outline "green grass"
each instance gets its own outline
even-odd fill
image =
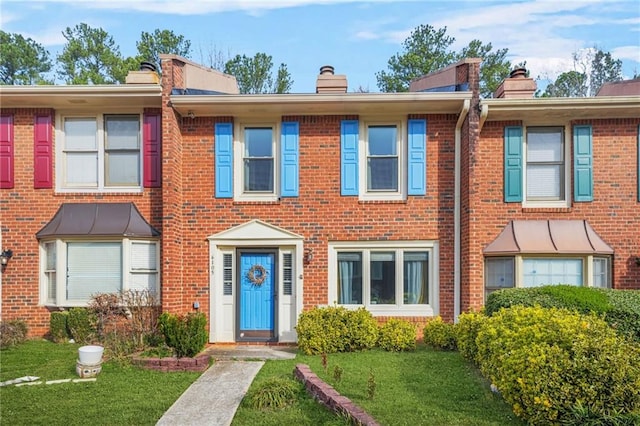
[[[45,424],[50,425],[153,425],[173,403],[200,374],[196,372],[185,372],[165,373],[146,370],[131,366],[123,366],[113,362],[105,362],[96,382],[80,383],[45,384],[30,386],[6,386],[0,388],[0,424],[23,425]],[[78,344],[56,344],[46,341],[29,341],[17,346],[0,352],[0,382],[24,376],[38,376],[42,381],[73,378],[78,378],[75,371]]]
[[[268,361],[259,373],[251,387],[250,392],[263,381],[273,376],[291,374],[296,363],[308,364],[315,373],[370,414],[383,425],[411,425],[424,424],[465,426],[478,425],[522,425],[501,397],[492,393],[480,374],[456,352],[438,352],[419,346],[415,352],[393,353],[377,350],[355,353],[329,354],[326,374],[323,368],[320,356],[299,356],[293,361]],[[309,400],[303,397],[297,405],[280,410],[266,412],[251,409],[247,402],[243,400],[232,425],[335,424],[346,424],[344,419],[317,417],[310,417],[312,413],[319,415],[322,411],[306,410]],[[374,375],[376,384],[375,395],[372,400],[367,397],[367,384],[370,370]],[[339,383],[334,383],[333,372],[336,364],[344,370]]]

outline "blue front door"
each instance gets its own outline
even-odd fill
[[[239,299],[237,340],[246,340],[265,341],[274,339],[276,271],[276,252],[267,250],[256,251],[242,250],[239,254],[239,272],[238,276],[239,290],[238,295]]]

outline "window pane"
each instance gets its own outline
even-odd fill
[[[105,122],[106,136],[105,149],[139,149],[140,145],[139,140],[140,136],[139,125],[139,120],[138,116],[105,116]]]
[[[245,128],[245,157],[273,157],[272,151],[273,147],[272,128]]]
[[[131,242],[131,270],[151,270],[155,271],[157,268],[156,263],[156,254],[157,246],[156,244],[152,244],[136,242]]]
[[[69,118],[65,119],[64,127],[65,137],[65,150],[97,150],[97,126],[95,118],[88,117],[90,118]]]
[[[397,157],[370,157],[368,160],[368,167],[367,174],[368,190],[383,190],[398,191],[398,161]]]
[[[529,164],[527,167],[527,198],[546,198],[559,199],[561,198],[562,174],[562,165],[533,165]]]
[[[514,258],[511,257],[507,258],[486,258],[485,279],[485,286],[489,288],[507,288],[514,287]]]
[[[362,291],[362,254],[359,252],[344,252],[338,254],[338,304],[363,304]]]
[[[122,291],[122,265],[121,242],[103,243],[81,242],[79,243],[67,243],[67,299],[73,301],[88,301],[92,295],[99,293],[110,293]]]
[[[273,166],[273,159],[244,159],[244,191],[252,191],[273,192],[274,181]]]
[[[582,270],[583,272],[583,264],[582,259],[523,259],[523,276],[524,280],[523,287],[532,287],[544,285],[562,284],[573,285],[583,285]]]
[[[562,144],[562,131],[556,128],[549,129],[529,129],[527,135],[527,162],[559,162],[563,160]]]
[[[46,257],[45,274],[46,279],[47,283],[47,301],[51,303],[55,303],[56,301],[57,284],[56,279],[56,260],[57,262],[56,243],[54,242],[50,242],[45,244]]]
[[[46,265],[45,269],[48,271],[55,270],[56,268],[57,255],[56,250],[56,242],[50,242],[45,244],[46,258]]]
[[[593,260],[593,283],[594,287],[606,288],[610,288],[611,284],[610,279],[610,275],[609,258],[603,257],[595,257]]]
[[[105,158],[107,170],[105,178],[105,185],[110,186],[119,185],[123,186],[130,185],[138,185],[140,181],[140,152],[138,151],[128,152],[109,152],[105,153]]]
[[[147,291],[155,294],[157,291],[156,283],[157,279],[157,273],[133,273],[130,277],[129,289],[133,291]]]
[[[429,299],[428,296],[428,253],[404,252],[404,292],[403,296],[404,304],[427,304]]]
[[[68,153],[66,156],[66,164],[67,168],[66,183],[72,185],[97,186],[97,178],[98,174],[97,167],[97,153]]]
[[[370,270],[371,304],[395,304],[395,290],[396,286],[395,281],[395,253],[391,252],[372,252],[370,258]]]
[[[380,155],[385,156],[390,155],[397,156],[397,131],[396,126],[369,126],[368,131],[368,154],[372,156],[376,156]]]

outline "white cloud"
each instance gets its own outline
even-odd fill
[[[620,46],[612,50],[611,53],[613,57],[618,59],[625,60],[629,60],[634,61],[640,63],[640,46],[636,45],[634,46]]]

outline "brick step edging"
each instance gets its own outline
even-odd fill
[[[175,371],[190,371],[203,372],[209,367],[210,359],[210,355],[200,355],[195,357],[184,357],[180,358],[174,357],[168,357],[160,358],[133,356],[132,360],[133,364],[146,369],[166,372]]]
[[[321,380],[316,374],[312,372],[309,366],[305,364],[297,364],[294,370],[295,377],[303,383],[308,393],[330,409],[340,414],[344,414],[354,422],[359,425],[372,426],[379,426],[376,420],[355,404],[348,398],[341,395],[330,385]]]

